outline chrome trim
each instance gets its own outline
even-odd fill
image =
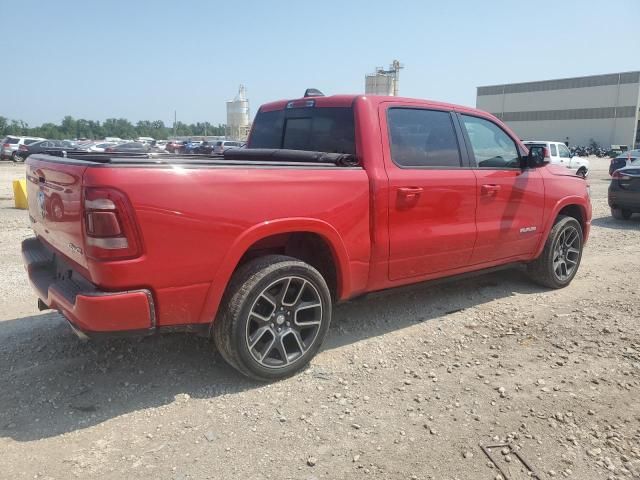
[[[86,239],[87,244],[93,246],[105,249],[114,250],[128,248],[128,239],[125,237],[111,237],[99,238],[87,236]]]
[[[103,198],[92,200],[85,199],[84,203],[85,209],[106,210],[116,210],[116,207],[113,201]]]

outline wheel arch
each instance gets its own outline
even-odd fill
[[[534,258],[536,258],[541,254],[548,237],[559,216],[563,215],[575,218],[580,224],[584,236],[585,242],[588,235],[590,222],[589,223],[588,211],[584,204],[584,200],[579,197],[567,197],[557,203],[554,207],[551,214],[546,221],[544,232],[535,254]]]
[[[348,253],[339,233],[330,224],[318,219],[299,218],[276,220],[263,222],[248,229],[233,243],[213,279],[200,316],[200,321],[204,323],[211,322],[219,308],[222,297],[234,272],[247,261],[257,257],[277,253],[284,254],[304,261],[315,267],[325,277],[334,299],[346,298],[351,290],[351,272]]]

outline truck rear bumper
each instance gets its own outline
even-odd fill
[[[31,283],[42,302],[49,308],[58,310],[65,316],[75,331],[83,336],[94,336],[104,334],[152,334],[156,329],[155,309],[152,294],[146,289],[115,292],[102,291],[67,264],[63,259],[37,238],[30,238],[22,241],[22,253],[25,266]]]

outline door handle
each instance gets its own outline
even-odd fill
[[[423,192],[423,188],[419,187],[400,187],[398,190],[398,196],[404,199],[409,200],[413,200],[419,197],[422,192]]]
[[[494,196],[501,190],[501,186],[500,185],[490,184],[486,184],[481,186],[481,194],[485,196]]]

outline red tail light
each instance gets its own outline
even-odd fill
[[[20,145],[18,149],[20,151],[28,151],[28,147],[25,145]]]
[[[11,146],[11,144],[9,143],[4,143],[3,146],[5,148],[10,148]]]
[[[550,152],[548,148],[546,147],[545,146],[543,150],[544,152],[544,158],[550,158]]]
[[[113,147],[108,147],[104,149],[104,152],[107,153],[112,153],[114,151]]]
[[[125,194],[117,190],[109,188],[84,188],[84,219],[85,251],[89,257],[98,260],[119,260],[135,258],[142,254],[142,243],[131,204]]]

